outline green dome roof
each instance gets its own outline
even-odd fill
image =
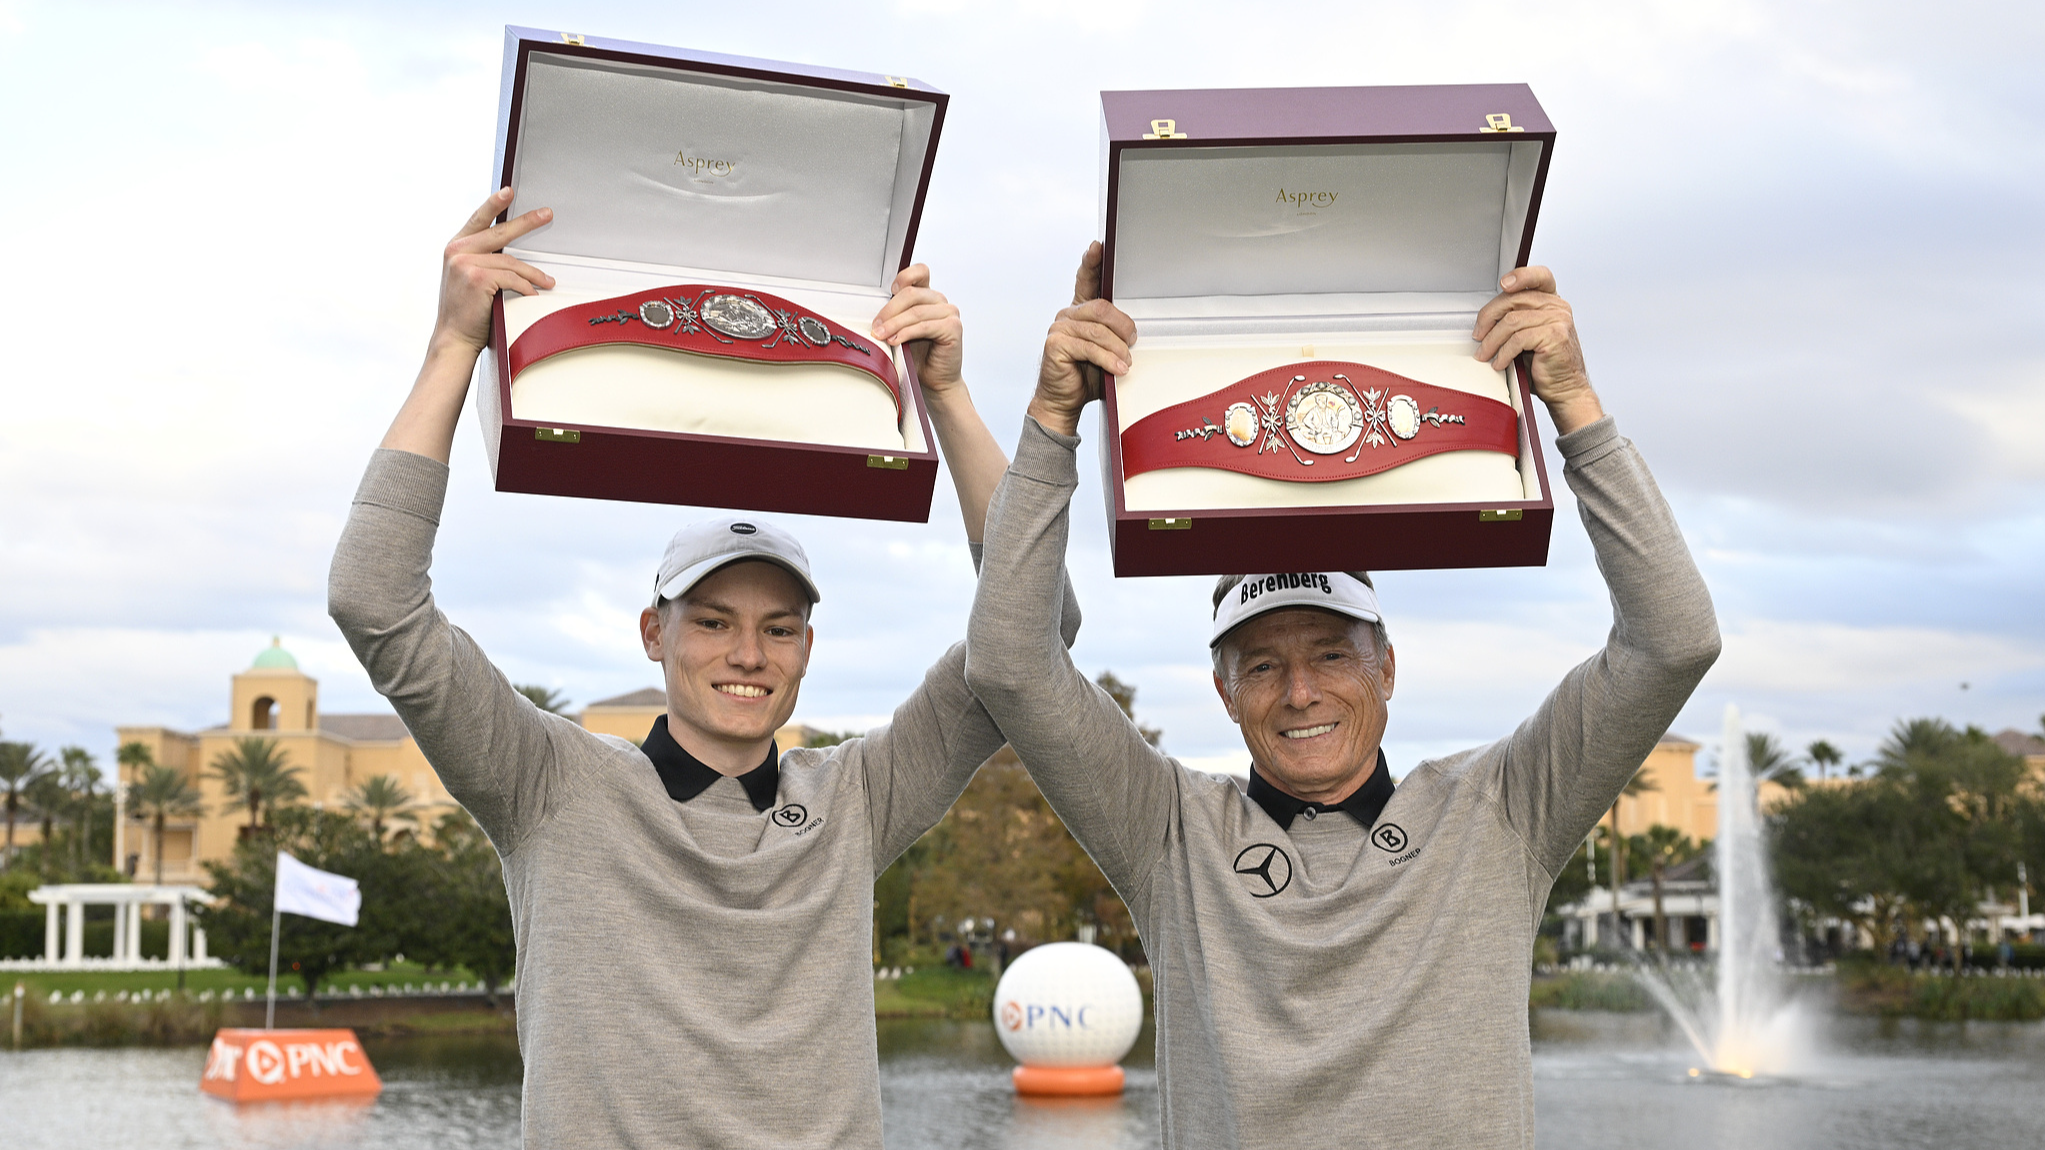
[[[281,647],[281,637],[273,637],[272,646],[262,651],[255,659],[252,665],[252,669],[264,670],[271,669],[295,671],[299,669],[296,659]]]

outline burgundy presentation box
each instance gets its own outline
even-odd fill
[[[507,217],[549,206],[555,218],[506,250],[557,278],[557,287],[530,297],[504,292],[494,307],[492,347],[480,366],[476,395],[498,491],[921,522],[927,520],[937,469],[936,445],[910,358],[870,338],[871,323],[912,252],[948,97],[918,81],[509,26],[506,33],[494,184],[516,189]],[[598,303],[603,307],[553,321],[552,331],[659,332],[675,344],[575,346],[512,371],[511,349],[521,335],[556,311]],[[844,350],[893,358],[899,399],[874,375],[843,365]],[[610,329],[591,318],[615,300],[679,286],[664,303],[619,309]],[[786,345],[764,356],[746,346]],[[753,362],[732,354],[801,362]]]
[[[1110,381],[1103,406],[1102,460],[1116,575],[1218,574],[1278,570],[1391,569],[1543,565],[1555,510],[1523,361],[1500,373],[1474,358],[1473,321],[1506,272],[1527,264],[1555,131],[1526,85],[1433,86],[1102,92],[1103,292],[1138,323],[1131,372]],[[1397,377],[1363,375],[1348,365],[1363,364]]]

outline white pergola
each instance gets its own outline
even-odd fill
[[[188,903],[208,904],[213,900],[203,889],[193,886],[122,884],[52,884],[35,889],[27,895],[31,901],[46,907],[46,932],[42,967],[60,969],[149,969],[164,966],[211,966],[203,930],[189,927]],[[86,906],[109,905],[116,907],[113,954],[110,959],[86,959],[82,950]],[[166,960],[141,958],[142,907],[150,905],[169,906],[169,953]],[[191,938],[189,953],[186,942],[188,932]]]

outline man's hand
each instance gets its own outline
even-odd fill
[[[1105,374],[1125,374],[1131,366],[1131,347],[1138,336],[1132,319],[1099,296],[1101,245],[1096,241],[1084,254],[1075,279],[1074,305],[1061,311],[1047,334],[1036,392],[1028,407],[1028,414],[1048,430],[1065,435],[1076,435],[1080,415],[1086,405],[1101,396]]]
[[[874,337],[894,347],[903,347],[914,361],[919,381],[927,399],[934,405],[942,404],[963,390],[962,373],[963,348],[962,322],[959,309],[930,287],[930,272],[926,265],[916,264],[900,272],[891,286],[892,296],[876,317],[871,329]]]
[[[467,348],[471,354],[480,353],[490,335],[491,303],[502,289],[529,295],[555,284],[554,278],[534,267],[501,252],[512,241],[552,221],[551,208],[538,208],[497,226],[491,222],[511,201],[513,190],[507,187],[492,195],[480,206],[443,250],[443,271],[438,314],[432,342],[435,347]]]
[[[449,459],[454,432],[478,356],[489,339],[492,302],[500,289],[529,294],[554,286],[554,278],[500,251],[511,241],[551,221],[552,209],[538,208],[498,226],[491,222],[511,202],[512,190],[506,187],[487,199],[443,250],[443,272],[438,315],[425,360],[411,391],[381,443],[383,447],[423,455],[445,463]]]
[[[1489,361],[1494,370],[1503,371],[1521,352],[1532,352],[1531,387],[1548,408],[1559,434],[1567,434],[1602,418],[1604,413],[1586,373],[1570,305],[1555,293],[1555,277],[1545,266],[1520,268],[1501,279],[1502,292],[1481,309],[1471,336],[1481,344],[1475,358]]]

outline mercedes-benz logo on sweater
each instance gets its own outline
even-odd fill
[[[1288,887],[1292,876],[1292,864],[1288,855],[1280,847],[1270,843],[1256,843],[1243,849],[1235,858],[1233,869],[1244,889],[1254,898],[1268,898],[1276,895]]]

